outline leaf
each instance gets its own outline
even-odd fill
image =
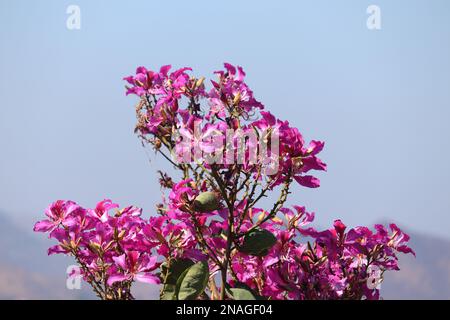
[[[195,263],[192,260],[188,259],[177,259],[172,261],[171,261],[169,270],[167,270],[166,263],[164,263],[161,267],[161,269],[163,277],[167,274],[165,273],[168,272],[167,276],[165,280],[165,284],[177,285],[176,284],[178,279],[183,272]],[[163,280],[164,282],[164,277]]]
[[[191,266],[182,273],[178,279],[177,284],[177,294],[178,300],[192,300],[196,298],[203,293],[206,287],[209,277],[209,268],[207,262],[198,262]]]
[[[176,285],[168,284],[166,284],[162,289],[160,297],[160,300],[176,300]]]
[[[161,269],[162,279],[164,282],[161,288],[160,300],[176,300],[176,284],[178,279],[182,273],[195,263],[189,259],[177,259],[171,261],[170,266],[168,271],[166,262],[161,265]]]
[[[227,283],[226,286],[227,294],[231,299],[236,300],[266,300],[261,296],[254,292],[249,286],[244,283],[240,282],[236,282],[233,288],[231,288]]]
[[[267,254],[269,249],[277,242],[277,240],[274,235],[270,232],[264,229],[259,229],[252,231],[247,235],[245,237],[242,245],[240,246],[239,251],[246,253],[250,255],[259,256],[263,256]]]
[[[229,290],[233,299],[236,300],[256,300],[256,299],[252,292],[249,290],[242,288],[230,288]]]
[[[188,267],[187,269],[183,271],[181,275],[179,277],[176,284],[175,289],[175,294],[176,300],[179,300],[179,298],[178,296],[182,282],[184,279],[189,269]]]

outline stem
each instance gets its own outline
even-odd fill
[[[231,250],[233,242],[234,209],[233,205],[235,201],[237,184],[234,180],[234,190],[229,197],[226,191],[226,188],[222,179],[219,175],[216,169],[213,166],[212,171],[212,175],[216,181],[219,186],[219,188],[224,199],[227,204],[228,210],[228,221],[227,242],[225,254],[225,259],[221,269],[221,280],[222,284],[220,296],[220,300],[225,300],[226,290],[227,276],[228,266],[230,262]]]
[[[268,220],[273,218],[283,206],[286,201],[288,196],[290,192],[289,190],[292,179],[291,175],[289,175],[280,194],[279,198],[268,215],[263,219],[255,224],[245,232],[241,233],[236,236],[237,239],[248,234],[253,231],[259,227]]]

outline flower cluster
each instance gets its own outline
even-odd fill
[[[326,164],[321,161],[316,155],[324,148],[324,142],[312,140],[307,147],[301,134],[297,128],[290,127],[288,121],[282,121],[275,118],[270,112],[261,112],[262,118],[251,125],[262,131],[267,131],[269,130],[278,132],[280,137],[280,143],[279,158],[275,160],[280,161],[280,169],[277,174],[277,178],[274,184],[277,185],[283,181],[285,181],[287,176],[291,176],[301,185],[306,187],[315,188],[320,186],[320,180],[312,175],[303,175],[312,170],[326,170]]]
[[[209,92],[204,78],[191,77],[189,67],[171,71],[171,66],[164,66],[157,72],[139,66],[135,75],[127,77],[127,93],[138,96],[136,131],[144,144],[149,144],[173,165],[180,177],[176,179],[160,171],[160,187],[165,193],[162,203],[157,205],[157,214],[147,220],[142,218],[140,209],[129,207],[119,210],[117,205],[108,200],[101,201],[94,209],[84,209],[70,201],[57,201],[46,210],[47,219],[36,223],[35,231],[46,232],[60,243],[49,249],[49,254],[60,253],[73,255],[82,268],[83,277],[102,299],[132,299],[130,289],[133,282],[161,283],[161,299],[379,299],[379,284],[385,271],[398,270],[397,253],[414,253],[407,245],[409,237],[393,224],[387,229],[379,224],[372,230],[365,227],[348,228],[338,219],[329,230],[319,231],[311,226],[315,216],[301,206],[285,207],[293,181],[305,187],[317,188],[321,181],[310,172],[327,170],[326,164],[317,157],[325,143],[316,140],[306,143],[299,130],[266,111],[246,83],[244,69],[225,63],[225,70],[215,72],[218,79],[211,82]],[[270,193],[278,193],[278,199],[267,209],[260,207],[260,200]]]
[[[244,285],[255,294],[274,299],[359,299],[363,297],[370,299],[379,298],[379,288],[370,285],[369,280],[381,281],[381,274],[373,277],[370,270],[384,272],[388,270],[398,270],[397,252],[415,254],[407,245],[409,237],[394,224],[390,225],[390,233],[383,225],[375,225],[375,232],[365,227],[357,227],[346,231],[347,227],[339,220],[335,221],[332,229],[319,231],[309,225],[314,221],[314,213],[308,213],[304,207],[296,206],[292,209],[283,207],[279,210],[280,214],[274,217],[261,208],[253,208],[248,212],[248,216],[241,220],[246,204],[235,204],[232,220],[227,219],[229,211],[218,206],[204,214],[195,207],[195,200],[199,192],[189,186],[191,180],[182,181],[171,191],[167,217],[173,221],[198,221],[197,226],[193,223],[188,222],[182,226],[192,236],[196,236],[196,227],[199,228],[198,238],[204,242],[199,241],[198,246],[210,260],[210,271],[220,271],[220,262],[226,258],[226,235],[223,230],[228,230],[230,220],[233,224],[232,229],[250,236],[253,230],[263,231],[274,236],[274,242],[266,248],[246,249],[246,238],[235,234],[235,241],[232,246],[230,261],[231,285]],[[257,241],[264,241],[266,236],[262,236]],[[196,255],[199,260],[204,259]]]
[[[75,257],[81,268],[80,272],[83,277],[93,288],[96,294],[103,299],[127,299],[132,297],[130,290],[131,284],[135,281],[150,283],[160,283],[159,279],[154,272],[159,266],[156,255],[152,255],[153,242],[146,241],[145,228],[147,224],[141,217],[142,210],[132,206],[119,210],[118,205],[109,200],[100,201],[94,209],[85,209],[73,202],[58,200],[49,206],[45,213],[48,219],[37,222],[34,228],[36,232],[49,232],[49,238],[56,239],[59,243],[49,248],[48,254],[69,254]],[[115,214],[111,216],[109,212],[115,208]]]
[[[243,161],[238,161],[244,171],[252,172],[254,178],[259,178],[260,168],[254,164],[276,166],[276,170],[266,175],[271,177],[271,188],[293,178],[301,185],[314,188],[320,185],[319,179],[307,173],[313,170],[326,170],[326,166],[316,155],[323,149],[324,143],[320,141],[312,141],[308,146],[297,128],[291,127],[288,121],[277,120],[270,112],[262,111],[265,107],[254,98],[253,93],[244,81],[245,74],[242,68],[225,63],[225,70],[215,72],[218,76],[218,81],[211,81],[213,87],[208,93],[205,89],[204,78],[198,79],[187,74],[190,68],[181,68],[169,74],[170,66],[161,67],[159,74],[140,66],[136,71],[136,75],[123,78],[132,86],[127,88],[127,94],[135,94],[142,98],[137,108],[138,122],[136,128],[142,138],[153,145],[159,151],[162,144],[177,155],[178,160],[201,160],[208,168],[208,159],[197,152],[206,152],[208,156],[215,153],[214,163],[228,169],[236,160],[239,149],[239,140],[254,135],[263,142],[275,137],[280,141],[276,152],[263,152],[255,138],[245,142]],[[180,103],[184,97],[188,102],[186,108],[181,108]],[[179,133],[185,138],[181,141],[174,138],[174,133]],[[234,133],[229,141],[225,141],[230,129]],[[206,103],[207,109],[200,108],[202,101]],[[256,153],[260,150],[259,159]]]
[[[240,254],[233,260],[233,267],[237,272],[238,280],[262,295],[274,299],[362,299],[379,299],[379,285],[382,280],[382,273],[388,270],[398,270],[396,252],[414,253],[406,244],[408,236],[400,231],[396,225],[391,224],[391,234],[381,225],[375,225],[376,233],[365,227],[357,227],[346,232],[346,227],[339,219],[334,222],[333,228],[323,231],[318,231],[311,227],[305,228],[308,223],[312,222],[314,215],[306,212],[304,207],[295,207],[295,211],[284,208],[282,210],[284,217],[265,226],[278,239],[276,243],[264,257],[252,257]],[[311,241],[304,243],[298,240],[307,236]]]

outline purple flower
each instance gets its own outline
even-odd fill
[[[76,203],[69,201],[58,200],[50,205],[46,210],[45,214],[49,219],[39,221],[35,225],[33,230],[36,232],[51,232],[61,225],[68,227],[72,226],[76,221],[73,213],[77,211],[80,207]]]
[[[117,282],[126,281],[131,281],[135,280],[141,282],[152,284],[159,284],[160,282],[159,278],[151,272],[158,267],[156,256],[150,256],[144,255],[136,251],[130,251],[118,256],[112,258],[118,268],[117,271],[110,274],[107,283],[110,286]]]

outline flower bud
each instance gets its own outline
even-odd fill
[[[239,104],[239,103],[241,100],[241,94],[240,92],[236,92],[238,93],[234,96],[233,103],[235,105]]]
[[[291,159],[292,163],[292,165],[294,168],[294,170],[298,170],[299,169],[303,166],[303,162],[301,157],[296,157]]]
[[[125,235],[127,230],[125,230],[125,229],[121,231],[118,235],[118,240],[122,240],[123,239]]]
[[[190,181],[189,183],[189,187],[193,189],[197,189],[197,185],[195,181]]]
[[[205,79],[203,76],[202,78],[198,79],[195,84],[195,87],[198,88],[202,85]]]
[[[154,142],[153,140],[155,150],[159,150],[161,147],[161,140],[157,138],[155,140],[154,138]]]
[[[102,250],[101,246],[97,243],[93,242],[90,242],[89,245],[90,249],[96,254],[101,256]]]

